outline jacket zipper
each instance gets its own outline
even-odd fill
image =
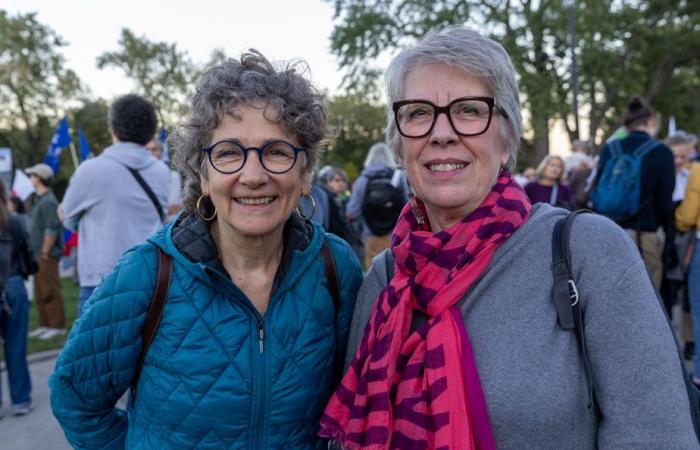
[[[264,354],[264,326],[262,321],[258,319],[257,326],[258,332],[259,350],[260,354]]]

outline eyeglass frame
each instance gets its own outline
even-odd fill
[[[234,174],[242,170],[246,163],[248,158],[249,151],[254,150],[257,152],[260,163],[264,170],[270,173],[278,175],[286,173],[293,169],[296,164],[299,152],[306,152],[306,149],[294,146],[294,145],[286,141],[279,139],[272,140],[267,142],[260,147],[245,147],[238,141],[230,139],[225,139],[215,143],[208,147],[201,148],[200,151],[205,152],[208,156],[209,163],[214,169],[220,173],[228,175]],[[268,169],[263,161],[263,152],[266,147],[272,144],[282,142],[294,150],[294,160],[291,166],[287,169],[281,172],[272,171]],[[239,147],[243,152],[243,161],[240,167],[234,171],[230,172],[223,171],[216,167],[212,160],[211,152],[215,147],[222,143],[230,143]]]
[[[493,112],[494,108],[504,119],[508,119],[507,113],[495,103],[495,97],[477,96],[467,96],[455,99],[444,106],[438,106],[428,100],[416,99],[397,101],[392,104],[392,108],[394,115],[394,119],[398,132],[403,136],[409,138],[422,138],[430,134],[433,130],[438,117],[441,113],[445,113],[451,126],[455,133],[461,136],[467,137],[478,136],[487,132],[493,117]],[[489,116],[485,129],[478,133],[462,133],[458,131],[454,124],[450,113],[450,109],[453,104],[467,100],[477,100],[485,102],[489,108]],[[420,103],[427,104],[433,107],[435,114],[431,125],[428,129],[426,133],[416,136],[410,136],[405,134],[401,129],[399,123],[398,112],[401,107],[410,104],[415,104]]]

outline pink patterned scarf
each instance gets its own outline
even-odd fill
[[[362,341],[350,368],[327,406],[321,421],[321,436],[335,440],[348,449],[429,449],[450,450],[495,449],[482,390],[470,343],[457,304],[486,268],[496,250],[527,219],[531,205],[524,192],[507,171],[503,170],[492,190],[480,206],[452,228],[433,234],[428,223],[419,225],[409,205],[403,209],[392,238],[392,249],[395,259],[395,274],[375,304]],[[411,334],[410,329],[414,308],[426,314],[429,320]],[[424,205],[416,199],[425,216]]]

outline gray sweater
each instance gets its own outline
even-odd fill
[[[72,176],[62,203],[65,215],[64,224],[68,229],[79,232],[78,270],[81,287],[93,287],[101,283],[103,277],[112,270],[119,257],[129,248],[144,241],[162,225],[154,204],[126,167],[137,169],[158,199],[163,210],[167,211],[170,171],[166,165],[152,156],[143,146],[134,143],[118,142],[104,150],[100,156],[83,162]]]
[[[573,271],[581,297],[589,356],[602,419],[596,426],[587,405],[586,382],[574,333],[559,328],[552,300],[551,237],[554,224],[566,212],[544,204],[534,205],[530,218],[496,252],[488,268],[459,305],[472,343],[497,449],[697,449],[698,445],[690,418],[690,408],[675,343],[661,306],[657,299],[639,254],[625,232],[606,218],[594,214],[577,217],[572,230],[571,245]],[[360,342],[375,299],[387,282],[386,257],[384,253],[376,258],[361,287],[355,309],[349,342],[347,367]]]

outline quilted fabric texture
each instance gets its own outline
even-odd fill
[[[320,415],[334,388],[334,364],[344,355],[351,315],[362,275],[358,261],[347,244],[314,224],[313,236],[304,251],[293,250],[288,268],[262,317],[226,274],[203,262],[192,262],[175,247],[171,238],[172,225],[164,228],[147,242],[128,251],[91,297],[86,312],[75,324],[50,379],[52,408],[70,443],[77,449],[279,449],[325,449],[325,443],[316,437]],[[139,383],[137,401],[127,413],[113,406],[129,387],[141,348],[141,330],[155,281],[156,245],[173,256],[173,277],[158,333],[147,354]],[[319,251],[325,235],[332,249],[341,287],[341,306],[336,317]]]

